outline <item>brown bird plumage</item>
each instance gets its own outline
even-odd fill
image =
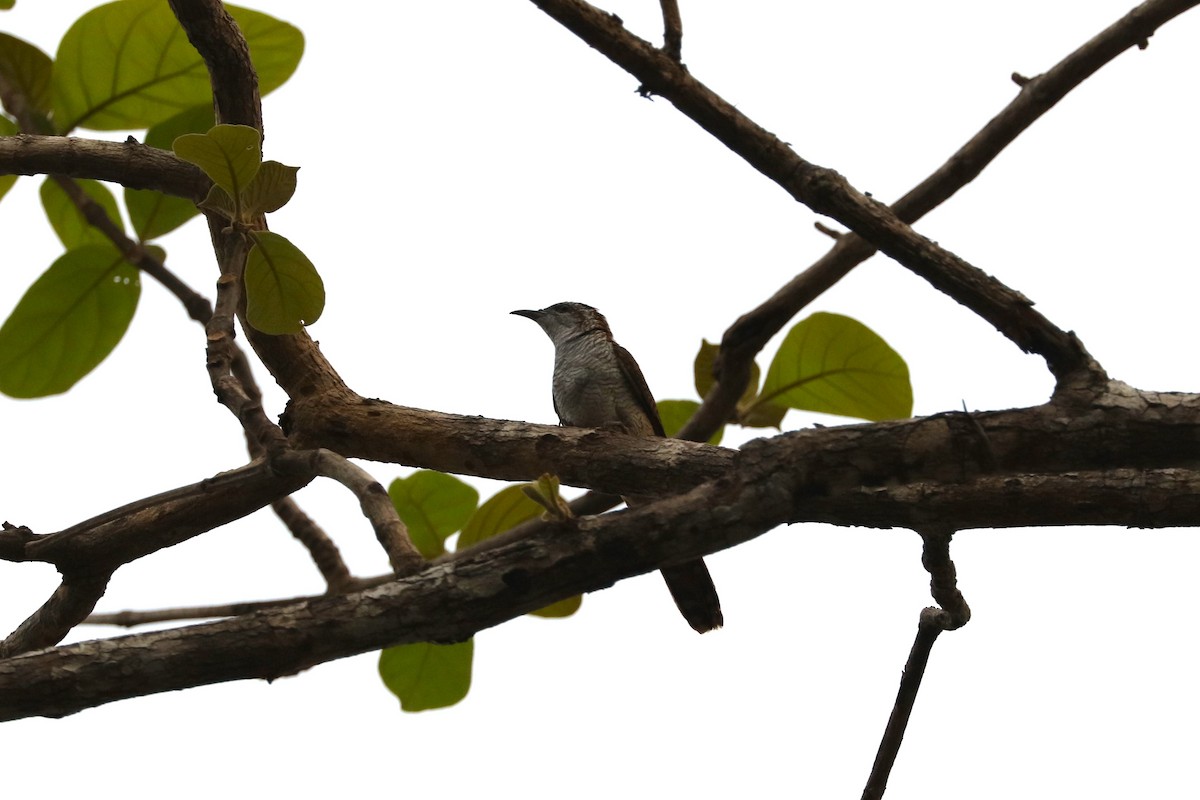
[[[634,435],[665,436],[653,396],[638,365],[630,353],[614,341],[606,319],[596,309],[582,303],[564,302],[539,310],[522,310],[511,312],[536,321],[555,345],[555,357],[552,384],[553,404],[562,425],[615,429]],[[701,633],[722,626],[723,619],[716,590],[704,561],[698,559],[662,569],[662,574],[680,611],[694,629]],[[638,504],[639,498],[625,498],[630,505]]]

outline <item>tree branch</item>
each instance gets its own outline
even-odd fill
[[[10,561],[39,561],[53,564],[63,573],[107,574],[121,565],[184,541],[206,531],[243,517],[306,485],[312,479],[305,476],[281,476],[273,473],[265,462],[257,461],[197,483],[130,503],[56,533],[35,536],[22,528],[8,528],[0,531],[0,557]]]
[[[664,25],[664,42],[663,49],[669,58],[677,62],[681,61],[682,31],[682,20],[677,0],[660,0]]]
[[[16,135],[0,137],[0,174],[28,175],[53,174],[107,181],[135,189],[153,190],[199,202],[205,197],[212,182],[197,167],[178,158],[171,152],[133,142],[120,143],[59,136]]]
[[[213,91],[217,123],[247,125],[262,131],[262,114],[257,75],[252,65],[248,46],[240,30],[220,0],[170,0],[171,8],[187,35],[189,41],[204,61],[209,72]]]
[[[976,488],[977,493],[1004,493],[1033,464],[1061,474],[1090,462],[1101,480],[1044,473],[1028,481],[1075,480],[1079,485],[1067,503],[1059,486],[1055,517],[1039,524],[1074,523],[1091,518],[1111,525],[1125,516],[1147,524],[1179,524],[1182,513],[1194,522],[1200,503],[1200,476],[1192,467],[1200,436],[1200,397],[1126,392],[1117,387],[1107,401],[1069,410],[1054,405],[974,416],[969,422],[961,412],[926,419],[796,432],[749,444],[721,476],[680,494],[620,513],[550,524],[526,539],[471,548],[408,577],[343,597],[325,597],[207,625],[70,646],[0,661],[0,718],[63,714],[125,697],[243,678],[274,678],[329,660],[404,642],[461,640],[483,629],[574,594],[602,589],[623,578],[692,559],[745,542],[778,525],[820,518],[840,503],[842,524],[878,524],[881,520],[861,501],[873,491],[919,480]],[[1118,465],[1144,476],[1145,493],[1123,492],[1124,504],[1115,511],[1105,508],[1111,489],[1102,478]],[[993,463],[1010,479],[983,470],[975,422],[989,440]],[[637,437],[610,438],[607,450],[614,463],[637,463],[613,446],[632,446]],[[1181,495],[1166,490],[1177,477],[1194,489]],[[685,442],[660,441],[663,451],[686,453]],[[935,507],[941,525],[959,528],[957,521]],[[1021,517],[1020,504],[1005,499],[1013,520]],[[659,455],[679,471],[687,462]],[[1006,524],[1004,518],[986,520],[989,526]]]
[[[1075,372],[1088,371],[1098,380],[1104,376],[1075,336],[1059,329],[1034,309],[1031,300],[912,230],[888,208],[857,191],[835,171],[805,161],[780,140],[722,99],[661,51],[624,29],[619,19],[580,0],[532,0],[542,10],[641,81],[645,90],[661,96],[794,197],[817,213],[833,217],[941,291],[972,310],[1025,351],[1041,355],[1059,381]]]
[[[275,462],[282,468],[302,468],[307,474],[320,475],[336,481],[351,491],[359,501],[362,512],[371,524],[378,540],[387,555],[395,574],[401,576],[414,573],[426,564],[425,559],[412,543],[405,525],[400,518],[385,489],[365,470],[338,454],[324,448],[310,451],[294,451],[283,453]]]
[[[1013,140],[1081,83],[1125,50],[1141,46],[1160,26],[1198,4],[1200,0],[1150,0],[1138,6],[1041,75],[1024,83],[1016,98],[932,174],[891,206],[899,218],[911,225],[977,177]],[[729,419],[748,381],[752,361],[770,339],[803,308],[877,251],[868,242],[853,233],[835,237],[838,241],[829,252],[758,307],[739,318],[724,334],[714,371],[717,381],[697,412],[680,433],[680,437],[703,442]]]
[[[60,585],[46,602],[0,644],[0,659],[55,645],[88,616],[104,593],[111,575],[103,572],[98,574],[77,574],[65,575]]]

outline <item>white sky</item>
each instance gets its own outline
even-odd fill
[[[302,166],[298,196],[271,221],[314,259],[330,298],[313,335],[353,389],[400,404],[550,423],[550,344],[535,327],[507,312],[569,299],[597,305],[641,364],[658,397],[691,397],[691,361],[701,337],[712,339],[829,247],[810,213],[671,108],[634,95],[637,82],[525,2],[342,4],[261,0],[252,6],[298,25],[308,38],[305,58],[291,82],[266,100],[266,157]],[[856,797],[864,785],[928,588],[914,533],[797,525],[709,559],[725,607],[726,629],[699,638],[678,617],[658,576],[638,577],[590,598],[569,622],[524,618],[478,636],[474,687],[465,702],[447,711],[406,715],[376,679],[374,655],[343,660],[273,684],[243,682],[111,704],[60,721],[28,720],[0,726],[12,794],[133,782],[129,797],[365,794],[557,797]],[[974,620],[938,642],[887,797],[1179,796],[1193,789],[1198,727],[1194,532],[1048,529],[962,533],[952,549]],[[1051,320],[1075,331],[1113,376],[1145,389],[1196,391],[1194,210],[1200,18],[1193,12],[1106,68],[1030,130],[975,182],[917,229],[1032,298]],[[694,74],[813,162],[838,169],[859,188],[891,201],[928,174],[1015,95],[1010,73],[1038,74],[1123,14],[1133,2],[684,2],[684,57]],[[112,357],[65,396],[32,402],[0,401],[5,436],[0,517],[44,532],[242,463],[242,434],[208,389],[201,332],[162,289],[148,282],[132,330]],[[812,306],[858,317],[909,360],[918,414],[1039,404],[1052,386],[1044,366],[899,266],[877,257]],[[301,549],[269,514],[260,514],[118,571],[101,610],[189,605],[319,592],[323,586]],[[35,203],[37,180],[23,179],[0,206],[6,268],[0,273],[0,314],[60,252]],[[319,484],[299,496],[361,575],[387,568],[347,492]],[[21,0],[0,26],[49,50],[89,2]],[[0,564],[0,628],[9,631],[57,585],[50,567]],[[215,273],[205,231],[196,221],[163,241],[176,271],[210,295]],[[607,5],[646,39],[660,36],[655,2]],[[385,484],[406,469],[366,465]],[[808,426],[816,418],[792,412],[785,427]]]

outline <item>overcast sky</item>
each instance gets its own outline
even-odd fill
[[[638,98],[636,81],[525,2],[338,4],[261,0],[252,6],[299,26],[308,43],[294,79],[265,101],[266,157],[301,166],[297,197],[270,222],[309,254],[325,279],[329,305],[311,335],[354,390],[407,406],[550,423],[550,342],[511,310],[575,299],[601,308],[660,398],[690,396],[694,352],[829,248],[812,215],[663,101]],[[81,790],[134,781],[126,796],[360,795],[580,797],[856,797],[864,785],[928,588],[915,533],[794,525],[708,559],[725,607],[726,628],[700,638],[678,616],[658,575],[637,577],[589,598],[570,621],[523,618],[477,636],[474,686],[465,702],[447,711],[405,715],[376,678],[374,655],[346,659],[273,684],[244,682],[116,703],[59,721],[27,720],[0,726],[10,793]],[[973,621],[938,641],[888,798],[1147,797],[1193,792],[1199,709],[1194,532],[1087,528],[962,532],[952,550]],[[1200,16],[1192,12],[1102,70],[1010,147],[981,177],[916,228],[1029,297],[1056,324],[1075,331],[1112,376],[1144,389],[1195,391],[1195,190]],[[1039,74],[1129,9],[1133,0],[890,3],[683,2],[685,60],[694,74],[809,160],[838,170],[860,189],[892,201],[926,176],[1015,96],[1011,73]],[[147,280],[135,322],[115,354],[65,396],[35,401],[0,400],[5,437],[0,518],[44,532],[242,463],[242,433],[208,388],[201,331],[165,291]],[[811,307],[859,318],[909,361],[917,414],[1040,404],[1053,386],[1045,366],[891,260],[873,258]],[[303,552],[270,514],[259,514],[119,570],[100,610],[157,608],[318,593],[324,586]],[[0,315],[61,252],[36,203],[37,179],[22,179],[0,205]],[[345,490],[314,484],[297,498],[332,533],[357,574],[382,574],[387,564]],[[20,0],[0,27],[49,51],[89,2]],[[8,632],[53,591],[57,575],[47,566],[0,564],[0,626]],[[216,273],[204,226],[195,222],[162,240],[175,271],[211,296]],[[624,0],[608,7],[643,37],[658,41],[657,4]],[[846,422],[792,411],[784,428]],[[384,484],[407,469],[366,464]],[[268,414],[282,411],[282,393],[271,392]],[[92,627],[71,640],[111,633]]]

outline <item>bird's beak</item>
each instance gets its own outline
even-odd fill
[[[530,319],[536,321],[541,312],[533,310],[515,310],[509,313],[525,317]]]

